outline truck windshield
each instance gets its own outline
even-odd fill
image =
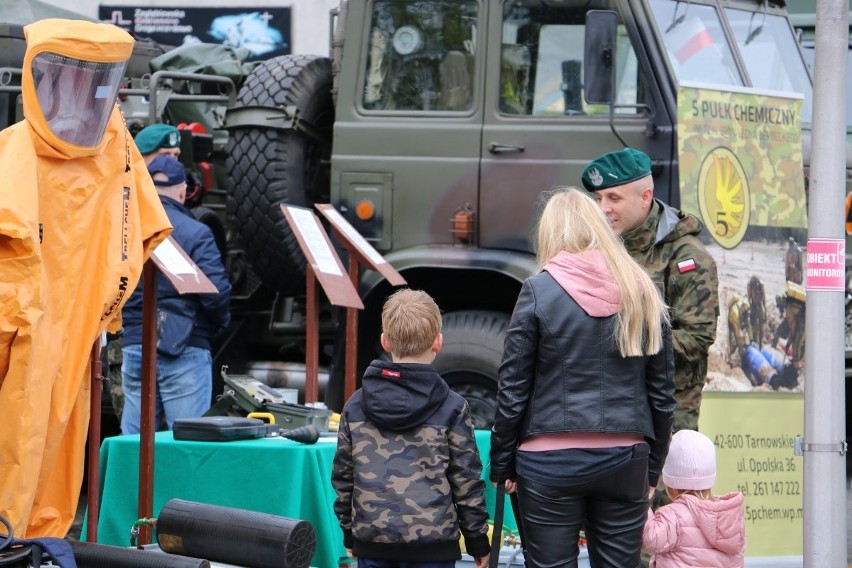
[[[810,124],[812,113],[812,86],[793,31],[787,19],[783,16],[726,8],[725,12],[754,88],[800,93],[805,97],[802,106],[802,122]]]
[[[712,5],[673,0],[649,0],[649,5],[663,40],[670,63],[679,82],[697,82],[728,86],[747,86],[765,90],[800,93],[804,98],[802,109],[802,122],[811,123],[812,85],[790,24],[785,17],[761,11],[753,11],[728,7],[721,11]],[[743,77],[733,56],[735,50],[743,61],[750,85]],[[735,45],[729,42],[720,18],[722,14],[733,33]]]
[[[738,69],[717,12],[714,7],[671,0],[650,0],[649,4],[661,34],[669,60],[679,82],[698,82],[729,86],[743,86],[744,82]]]

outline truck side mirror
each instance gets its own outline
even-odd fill
[[[584,98],[588,104],[611,104],[613,100],[614,71],[616,44],[616,36],[618,17],[614,11],[590,10],[586,15],[584,55]]]

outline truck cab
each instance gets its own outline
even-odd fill
[[[523,279],[537,271],[530,240],[542,192],[559,185],[578,185],[583,168],[597,155],[627,146],[643,150],[652,158],[656,197],[677,207],[681,205],[676,133],[678,84],[695,81],[724,88],[800,93],[805,100],[802,106],[803,144],[808,147],[812,89],[810,77],[786,13],[778,4],[751,1],[597,0],[426,1],[350,2],[345,16],[331,156],[331,199],[355,227],[415,286],[430,291],[445,312],[448,355],[435,360],[440,371],[487,417],[499,361],[500,337]],[[366,299],[362,338],[378,330],[375,316],[389,288],[369,273],[361,286]],[[600,14],[607,14],[612,24],[593,23]],[[365,340],[362,347],[375,353],[374,344]]]

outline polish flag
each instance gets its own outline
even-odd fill
[[[679,273],[683,273],[691,271],[697,268],[696,262],[691,258],[689,259],[683,260],[677,263],[677,268],[678,266]]]
[[[681,65],[700,52],[713,44],[713,38],[701,20],[697,18],[691,18],[672,30],[673,34],[670,44],[674,46],[674,54],[678,61]]]

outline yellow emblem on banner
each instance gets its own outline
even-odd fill
[[[737,246],[742,240],[749,226],[750,214],[750,194],[747,176],[737,156],[727,147],[717,147],[708,153],[702,163],[698,178],[698,197],[700,213],[713,238],[724,248],[731,249]]]

